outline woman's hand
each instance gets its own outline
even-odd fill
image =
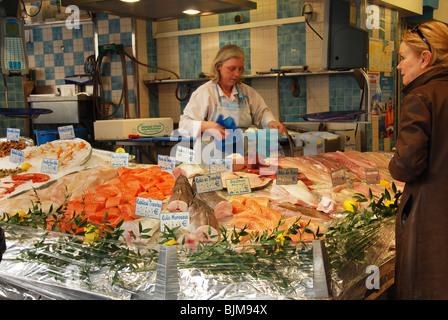
[[[201,133],[204,133],[206,130],[209,135],[211,135],[220,140],[224,140],[226,136],[225,128],[217,123],[218,122],[210,121],[202,121],[201,124]]]
[[[282,134],[286,134],[286,127],[281,123],[277,121],[271,121],[268,123],[268,127],[272,129],[276,129],[280,131]]]

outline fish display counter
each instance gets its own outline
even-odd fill
[[[27,182],[18,190],[3,192],[0,201],[0,227],[5,233],[6,249],[0,263],[0,297],[8,299],[60,299],[189,300],[265,299],[270,300],[341,299],[363,299],[370,290],[377,290],[378,279],[368,276],[394,259],[394,228],[395,214],[403,186],[389,176],[386,168],[392,154],[385,152],[331,152],[313,156],[264,159],[255,163],[246,158],[235,160],[230,169],[217,172],[192,164],[179,163],[171,170],[159,166],[132,163],[122,166],[112,163],[112,155],[92,149],[84,159],[43,181],[16,178],[31,172],[14,172],[5,177],[13,182]],[[0,182],[9,185],[4,176]],[[34,150],[36,157],[42,154]]]

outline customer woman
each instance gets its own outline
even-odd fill
[[[406,182],[397,215],[396,226],[396,260],[395,293],[397,299],[448,299],[448,150],[447,146],[448,136],[448,26],[439,22],[428,22],[407,31],[403,36],[400,48],[400,62],[397,68],[401,72],[404,97],[402,104],[400,127],[398,133],[395,153],[389,165],[390,174],[397,180]]]
[[[273,114],[261,96],[251,87],[242,83],[241,79],[244,69],[245,56],[242,49],[236,45],[230,44],[222,47],[218,52],[213,62],[212,70],[213,76],[211,80],[202,85],[194,91],[180,118],[179,129],[188,132],[189,136],[196,138],[200,137],[202,133],[208,130],[213,129],[217,132],[221,139],[225,138],[225,126],[216,122],[221,114],[224,119],[231,117],[234,121],[236,128],[246,129],[253,124],[259,128],[271,128],[285,131],[284,126],[276,120]]]

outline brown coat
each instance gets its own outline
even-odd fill
[[[403,89],[405,96],[402,105],[401,123],[397,139],[395,154],[389,165],[390,172],[394,179],[406,182],[396,220],[396,261],[395,290],[397,299],[448,299],[448,68],[439,67],[430,70],[421,75]]]

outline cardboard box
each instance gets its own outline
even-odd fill
[[[340,136],[340,150],[345,151],[353,151],[358,150],[357,145],[357,143],[355,135],[355,130],[353,129],[348,129],[346,130],[334,130],[334,133]]]
[[[138,118],[136,119],[123,119],[99,120],[94,122],[94,130],[95,140],[120,140],[129,139],[130,135],[136,137],[154,137],[169,136],[173,130],[173,118]]]

